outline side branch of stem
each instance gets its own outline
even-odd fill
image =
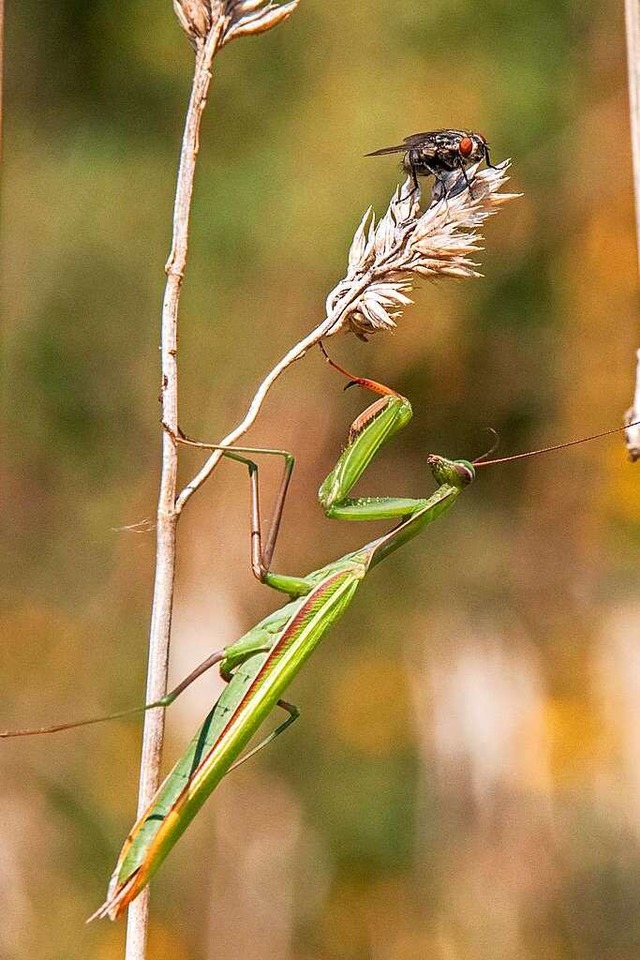
[[[306,336],[295,344],[278,362],[266,376],[257,389],[244,417],[231,432],[222,439],[218,446],[223,447],[230,446],[248,431],[255,421],[270,389],[283,372],[295,362],[305,356],[307,352],[324,338],[331,336],[341,328],[346,317],[361,293],[370,284],[371,276],[367,273],[332,302],[332,293],[328,297],[326,318]],[[193,494],[205,483],[216,467],[223,455],[223,451],[217,448],[210,456],[199,471],[183,489],[176,500],[176,509],[179,514]]]

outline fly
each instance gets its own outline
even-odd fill
[[[412,180],[413,190],[418,190],[418,177],[434,176],[436,182],[434,186],[434,195],[436,199],[453,194],[447,187],[447,182],[451,174],[460,171],[462,176],[459,182],[470,188],[471,185],[466,170],[472,163],[484,161],[491,168],[488,142],[481,134],[467,131],[451,129],[443,129],[410,135],[404,139],[402,144],[383,148],[368,154],[365,156],[377,156],[394,153],[404,153],[403,167]]]

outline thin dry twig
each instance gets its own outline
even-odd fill
[[[640,267],[640,0],[625,0],[625,7],[630,115],[636,219],[636,234],[639,269]],[[630,459],[634,461],[640,458],[640,429],[637,427],[625,430],[627,448]],[[632,407],[625,414],[625,422],[629,424],[640,417],[640,351],[637,369],[634,400]]]
[[[635,390],[633,404],[627,411],[625,415],[625,422],[627,425],[625,431],[626,446],[629,454],[629,458],[632,462],[636,462],[640,457],[640,349],[636,353],[637,362],[636,371]]]
[[[167,279],[163,303],[161,328],[162,404],[162,420],[175,429],[178,423],[177,321],[180,292],[187,256],[189,219],[201,121],[211,78],[211,65],[224,32],[224,22],[221,16],[206,41],[198,45],[192,89],[186,117],[175,197],[172,249],[166,267]],[[163,430],[162,447],[162,464],[156,526],[156,564],[149,641],[146,702],[153,702],[165,695],[167,687],[169,649],[175,575],[177,513],[175,503],[178,462],[178,451],[169,433]],[[139,816],[148,805],[159,784],[164,728],[164,709],[146,712],[144,723],[137,812]],[[145,960],[149,903],[148,888],[132,905],[128,912],[125,960]]]
[[[640,267],[640,0],[625,0],[625,8],[627,51],[630,120],[636,216],[638,261]]]
[[[0,0],[0,163],[3,155],[3,141],[4,115],[3,110],[4,88],[4,21],[5,17],[4,12],[4,0]]]
[[[176,434],[178,427],[178,403],[177,326],[180,292],[187,259],[189,222],[201,123],[210,84],[213,58],[223,45],[236,37],[264,32],[288,17],[300,0],[280,6],[255,0],[175,0],[174,7],[180,23],[195,47],[196,55],[191,94],[187,111],[175,194],[172,247],[166,266],[167,280],[163,302],[161,332],[162,399],[162,421]],[[176,494],[178,451],[169,431],[163,430],[162,445],[162,464],[156,526],[156,564],[149,641],[146,702],[154,702],[166,694],[176,561],[176,527],[180,511],[176,509]],[[138,816],[144,811],[158,787],[164,731],[164,709],[156,709],[145,714],[138,800]],[[129,908],[125,960],[145,960],[149,904],[148,887]]]
[[[423,214],[420,209],[418,192],[412,190],[409,180],[394,193],[387,211],[377,225],[369,209],[356,231],[350,250],[347,273],[327,297],[325,319],[281,358],[260,384],[243,419],[218,445],[230,446],[247,432],[257,417],[268,391],[282,373],[320,341],[343,330],[350,330],[363,339],[377,332],[394,328],[404,306],[411,303],[408,293],[419,278],[460,277],[477,277],[476,265],[470,258],[480,249],[481,237],[476,229],[504,203],[519,195],[498,192],[506,181],[509,162],[477,172],[477,167],[468,169],[467,176],[473,180],[471,188],[456,192],[457,174],[447,184],[449,197],[434,202]],[[181,511],[190,498],[206,481],[223,455],[222,450],[215,450],[177,497],[176,510]]]

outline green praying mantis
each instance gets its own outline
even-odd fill
[[[289,601],[256,624],[239,640],[210,656],[167,696],[140,709],[169,706],[190,683],[216,663],[226,687],[186,749],[130,831],[109,884],[107,899],[89,919],[108,917],[115,920],[143,890],[221,779],[285,730],[298,717],[298,709],[283,699],[286,689],[333,624],[344,614],[368,572],[452,507],[462,491],[474,481],[477,467],[512,459],[470,462],[429,455],[426,459],[438,488],[424,499],[388,497],[350,498],[349,493],[383,445],[413,417],[410,401],[380,383],[351,375],[327,357],[328,362],[352,382],[376,393],[379,397],[353,423],[346,447],[319,489],[319,500],[328,517],[350,520],[397,520],[394,528],[359,548],[302,577],[271,573],[270,566],[295,459],[287,451],[241,447],[223,448],[225,456],[244,464],[249,471],[251,495],[251,566],[256,578],[289,597]],[[264,545],[260,518],[258,465],[249,456],[260,453],[283,457],[284,468],[270,529]],[[257,746],[242,756],[247,745],[276,706],[285,710],[289,716]],[[12,731],[1,736],[58,731],[97,719],[28,731]],[[181,436],[174,440],[212,449],[213,445],[203,444]],[[520,457],[572,445],[562,444]]]
[[[288,713],[287,718],[252,754],[272,740],[298,717],[297,709],[283,699],[287,687],[334,623],[343,615],[368,571],[451,507],[462,490],[476,476],[473,466],[465,461],[450,461],[433,455],[427,459],[439,488],[427,499],[385,498],[349,498],[349,493],[382,445],[409,421],[412,415],[410,401],[385,386],[361,378],[349,379],[381,395],[352,426],[348,444],[320,488],[319,498],[327,517],[355,520],[395,519],[401,522],[389,533],[303,577],[274,574],[269,569],[294,460],[286,451],[267,451],[284,457],[285,465],[271,528],[263,550],[259,503],[258,466],[244,455],[259,451],[235,448],[226,455],[247,464],[251,480],[251,561],[254,574],[261,581],[290,597],[289,602],[263,619],[236,642],[206,660],[203,669],[216,661],[227,685],[189,745],[127,837],[110,883],[107,900],[93,916],[117,918],[148,882],[218,783],[238,762],[240,755],[270,712],[278,705]],[[183,686],[163,700],[161,705],[169,705]]]

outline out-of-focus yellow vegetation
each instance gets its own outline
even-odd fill
[[[151,959],[262,960],[636,960],[640,949],[640,601],[637,582],[639,480],[616,437],[547,457],[485,471],[448,517],[373,574],[354,606],[294,686],[303,717],[290,733],[221,786],[154,882]],[[399,173],[395,158],[363,159],[363,154],[418,130],[454,125],[484,132],[496,159],[514,157],[512,187],[525,194],[487,225],[482,280],[425,286],[393,336],[363,344],[348,336],[331,344],[336,357],[358,372],[390,383],[414,401],[415,419],[362,484],[365,492],[419,495],[431,488],[425,453],[475,457],[487,444],[485,427],[497,429],[504,454],[614,426],[631,400],[638,302],[621,4],[549,0],[364,2],[304,0],[291,22],[264,37],[232,44],[218,59],[202,141],[181,322],[181,424],[188,433],[214,440],[238,419],[260,375],[322,315],[324,297],[342,273],[352,232],[367,205],[383,210]],[[154,514],[159,455],[158,330],[175,170],[192,56],[167,1],[24,3],[9,9],[3,206],[5,354],[5,545],[0,727],[35,724],[126,707],[142,700],[154,535],[125,529]],[[135,807],[140,725],[132,721],[0,746],[0,955],[8,960],[111,960],[122,955],[123,925],[83,924],[100,900]],[[225,464],[182,519],[174,644],[175,680],[212,649],[235,638],[275,602],[249,574],[245,473]],[[299,462],[276,568],[301,573],[361,543],[371,529],[324,520],[314,492],[338,453],[349,423],[366,402],[311,354],[279,383],[250,439],[294,450]],[[173,709],[167,757],[174,758],[218,687],[211,677]]]

